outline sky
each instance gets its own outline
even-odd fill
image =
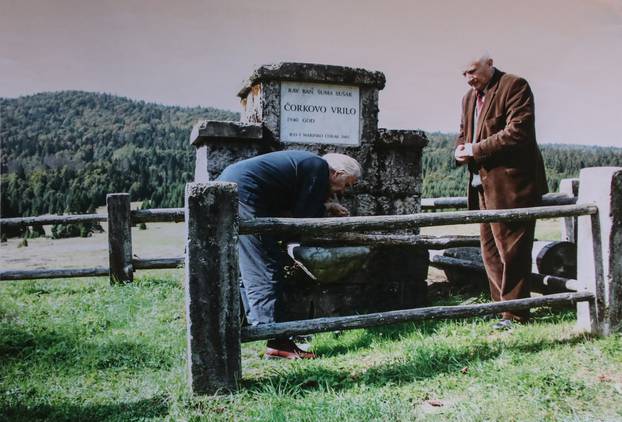
[[[457,132],[461,99],[468,88],[461,72],[472,57],[488,51],[499,69],[527,78],[535,95],[537,135],[540,143],[566,143],[622,146],[622,0],[419,0],[289,0],[0,0],[0,97],[15,97],[44,91],[77,90],[105,92],[151,102],[187,106],[209,106],[239,111],[238,89],[254,68],[263,64],[291,61],[351,66],[384,72],[388,82],[380,95],[379,127],[433,131]]]

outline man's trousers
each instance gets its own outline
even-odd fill
[[[279,320],[281,315],[281,293],[285,255],[276,238],[271,235],[240,235],[239,240],[239,263],[241,276],[240,285],[240,292],[247,319],[250,324],[255,325],[275,322]],[[239,203],[239,214],[241,219],[246,219],[266,216],[246,204]]]
[[[492,300],[496,302],[506,300],[526,298],[530,296],[530,279],[532,260],[532,251],[535,227],[535,221],[521,221],[515,222],[481,223],[480,228],[481,251],[489,283]],[[504,312],[502,318],[523,322],[529,320],[529,309],[524,311]],[[484,196],[480,190],[479,197],[480,209],[487,210]]]

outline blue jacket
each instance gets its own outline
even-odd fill
[[[255,209],[260,214],[266,216],[277,216],[290,213],[293,217],[322,217],[325,213],[324,203],[327,199],[329,194],[329,170],[328,163],[317,155],[306,151],[289,150],[270,153],[258,156],[232,164],[223,171],[217,180],[237,183],[240,202]]]

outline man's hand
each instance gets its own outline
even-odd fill
[[[329,202],[325,203],[326,212],[329,217],[341,217],[348,216],[351,214],[350,213],[347,208],[346,208],[340,204],[335,202]]]
[[[455,159],[458,163],[462,164],[467,163],[472,156],[472,151],[471,149],[466,147],[464,144],[461,144],[456,147],[454,154]]]

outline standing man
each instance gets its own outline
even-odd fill
[[[361,175],[361,166],[357,161],[347,155],[331,153],[321,156],[305,151],[290,150],[270,153],[238,162],[227,167],[216,180],[238,183],[240,218],[247,219],[258,217],[276,217],[280,216],[303,217],[345,216],[350,214],[346,208],[334,202],[328,202],[330,197],[343,191],[357,182]],[[241,277],[241,295],[247,319],[253,325],[277,322],[281,317],[281,285],[283,276],[284,254],[276,238],[271,235],[245,235],[239,237],[239,258]],[[291,339],[268,340],[265,357],[272,358],[302,359],[315,358],[314,354],[301,350]]]
[[[537,206],[541,201],[542,195],[548,191],[542,157],[536,142],[534,107],[534,97],[527,81],[517,76],[505,73],[493,67],[493,61],[487,54],[469,63],[463,74],[471,88],[462,99],[462,118],[454,155],[457,163],[469,165],[468,201],[469,209],[504,209]],[[531,254],[535,227],[535,221],[482,223],[480,227],[481,251],[489,282],[492,299],[498,301],[526,298],[530,293]],[[530,311],[503,312],[501,320],[492,326],[496,329],[510,329],[513,322],[527,322]]]

